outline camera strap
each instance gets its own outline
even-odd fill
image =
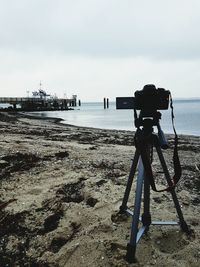
[[[179,181],[181,177],[182,173],[182,170],[179,158],[178,151],[178,135],[177,135],[174,123],[174,113],[173,102],[171,92],[170,93],[170,103],[171,113],[172,125],[174,133],[174,146],[173,157],[174,173],[173,177],[171,180],[171,185],[170,185],[166,188],[161,190],[157,190],[155,185],[154,178],[150,178],[150,180],[151,186],[154,191],[160,192],[169,191],[173,190]],[[152,166],[148,166],[149,169]],[[153,173],[152,174],[153,176]],[[151,181],[152,180],[154,181]]]
[[[173,190],[179,181],[181,177],[182,173],[182,170],[179,158],[178,151],[178,135],[177,135],[174,123],[174,113],[173,102],[171,94],[171,91],[170,93],[170,103],[171,113],[172,125],[174,133],[174,146],[173,157],[174,173],[173,177],[171,180],[171,185],[166,188],[161,190],[157,190],[155,184],[153,176],[151,179],[151,177],[150,177],[150,181],[152,189],[153,190],[159,192],[169,191]],[[151,174],[153,175],[153,173],[151,171],[150,176]],[[149,169],[152,166],[148,166]]]
[[[168,189],[167,187],[167,191],[171,191],[176,185],[180,179],[182,174],[182,170],[179,158],[178,151],[178,136],[175,129],[174,120],[174,115],[173,102],[172,97],[170,92],[170,104],[171,112],[172,124],[174,132],[175,137],[174,138],[174,148],[173,157],[174,171],[174,175],[172,181],[172,187],[171,185]]]

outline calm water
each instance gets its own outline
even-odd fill
[[[81,126],[109,129],[134,130],[134,118],[132,110],[116,110],[114,101],[113,103],[110,103],[110,108],[105,110],[103,108],[103,103],[82,103],[82,107],[78,107],[74,110],[70,111],[61,111],[39,112],[34,112],[34,115],[45,117],[53,117],[65,119],[63,123]],[[175,125],[178,134],[184,134],[195,135],[200,136],[200,100],[175,100],[174,103]],[[162,118],[160,122],[161,126],[165,133],[172,133],[171,113],[171,109],[162,111]]]

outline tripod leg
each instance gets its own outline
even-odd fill
[[[189,229],[187,224],[184,219],[183,215],[178,199],[174,189],[173,188],[170,192],[172,196],[172,198],[174,202],[175,206],[180,222],[180,226],[183,231],[187,233],[189,233]],[[160,147],[156,145],[157,146],[155,146],[160,160],[163,170],[165,174],[166,179],[169,186],[172,186],[171,181],[170,175],[168,169],[162,152]]]
[[[131,235],[130,239],[130,243],[127,244],[127,251],[126,258],[129,263],[135,262],[135,255],[136,251],[137,237],[139,220],[141,203],[142,192],[144,176],[144,167],[141,159],[140,157],[138,169],[138,174],[136,188],[135,202],[134,207],[134,211],[132,220]]]
[[[150,205],[150,182],[148,177],[145,171],[144,180],[144,211],[142,215],[142,222],[145,227],[146,225],[148,230],[148,227],[151,223]],[[150,159],[150,154],[151,146],[147,146],[146,151],[147,154]]]
[[[144,179],[144,211],[142,215],[142,222],[144,226],[149,226],[151,223],[150,205],[150,185],[148,177],[145,174]]]
[[[120,207],[120,211],[122,212],[126,211],[127,207],[127,204],[129,196],[131,189],[131,185],[132,187],[133,180],[136,170],[139,158],[139,151],[136,149],[133,161],[131,167],[131,168],[128,179],[126,188],[124,196],[122,203],[122,205]]]

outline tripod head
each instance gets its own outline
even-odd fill
[[[158,136],[160,145],[162,149],[166,149],[169,148],[168,142],[163,131],[162,130],[159,121],[160,120],[162,115],[161,112],[160,112],[156,110],[146,111],[148,110],[141,110],[138,118],[136,110],[134,110],[135,121],[134,122],[136,128],[139,129],[142,125],[142,130],[146,137],[147,136],[153,133],[153,126],[156,126],[158,130]]]

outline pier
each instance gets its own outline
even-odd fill
[[[77,96],[73,95],[71,99],[65,98],[56,98],[43,96],[37,97],[0,97],[0,104],[8,104],[9,106],[5,108],[0,108],[1,111],[5,110],[8,111],[8,110],[13,111],[41,111],[62,110],[67,110],[77,106]]]

